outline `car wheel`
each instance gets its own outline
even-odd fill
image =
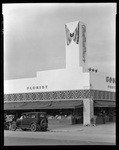
[[[35,132],[37,130],[37,126],[34,122],[32,125],[31,123],[31,131]]]
[[[9,125],[7,123],[4,128],[4,129],[9,130]]]
[[[40,123],[41,129],[42,131],[46,131],[47,129],[47,123],[46,119],[42,119]]]
[[[14,131],[17,129],[16,122],[13,122],[11,126],[11,130]]]

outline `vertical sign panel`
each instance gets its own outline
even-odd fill
[[[80,23],[80,41],[79,45],[80,53],[80,59],[79,57],[80,61],[80,65],[84,67],[87,67],[87,29],[85,24],[81,22]]]

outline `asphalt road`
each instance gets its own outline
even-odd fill
[[[54,128],[56,129],[51,128],[46,132],[40,132],[22,131],[19,130],[15,131],[10,131],[8,130],[4,131],[4,144],[5,146],[18,145],[16,146],[31,145],[115,145],[115,138],[116,140],[115,133],[115,124],[105,124],[107,125],[102,125],[94,127],[87,127],[75,125],[66,127]]]

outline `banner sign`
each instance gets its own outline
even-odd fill
[[[73,40],[77,45],[79,42],[79,22],[76,28],[73,33],[71,33],[66,24],[65,26],[66,36],[67,44],[68,46],[71,42],[73,38]]]

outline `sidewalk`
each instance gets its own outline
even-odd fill
[[[61,125],[63,126],[57,126],[56,128],[56,125],[54,130],[53,127],[53,126],[48,128],[50,129],[49,130],[52,132],[73,132],[84,131],[81,133],[85,133],[84,132],[88,134],[102,134],[111,135],[115,135],[116,133],[116,124],[114,123],[106,123],[108,124],[103,124],[95,126],[96,127],[92,126],[84,126],[81,124],[71,125],[65,126]]]
[[[15,139],[18,144],[20,140],[22,140],[21,143],[24,144],[26,140],[28,142],[33,142],[34,140],[34,144],[37,140],[37,143],[44,141],[48,141],[54,144],[59,143],[62,145],[62,143],[70,145],[74,143],[75,143],[78,145],[115,145],[116,143],[116,124],[114,123],[106,123],[108,124],[104,124],[96,126],[97,127],[91,126],[84,126],[80,124],[74,125],[55,125],[55,129],[53,128],[54,124],[53,126],[49,126],[49,131],[45,132],[43,132],[19,131],[14,132],[8,130],[4,131],[4,137],[8,142],[8,140],[13,142],[11,143],[15,143]]]
[[[75,138],[81,141],[87,141],[93,143],[91,144],[98,142],[104,143],[108,143],[113,145],[114,144],[115,146],[116,142],[116,124],[114,123],[108,123],[104,124],[98,125],[94,127],[95,126],[84,126],[80,124],[81,125],[76,124],[78,125],[71,125],[66,127],[66,126],[58,128],[52,129],[49,131],[52,133],[61,134],[66,135],[69,137],[67,138],[72,137],[73,140]]]

